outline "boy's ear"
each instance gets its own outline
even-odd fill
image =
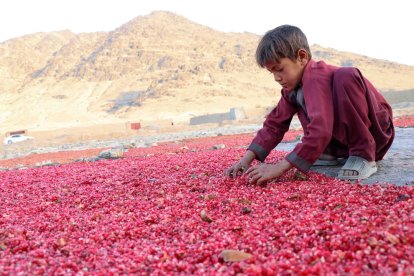
[[[308,55],[307,51],[303,49],[299,49],[297,53],[297,61],[303,65],[306,65],[308,61],[309,56]]]

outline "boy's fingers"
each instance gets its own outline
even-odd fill
[[[253,174],[255,175],[250,175],[249,178],[248,182],[251,184],[255,184],[261,177],[260,174]]]
[[[249,168],[240,164],[239,164],[231,167],[224,172],[227,177],[236,178],[240,175],[245,174],[248,169]]]
[[[248,174],[252,173],[255,169],[257,167],[251,167],[247,169],[245,173]]]
[[[236,168],[232,167],[230,168],[225,171],[225,175],[228,177],[229,177],[233,178],[234,176],[235,169]]]
[[[233,167],[232,176],[233,178],[237,178],[238,173],[240,169],[237,165],[234,169]]]

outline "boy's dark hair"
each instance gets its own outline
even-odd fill
[[[298,50],[303,49],[308,53],[308,59],[312,58],[310,48],[305,35],[299,28],[294,26],[288,25],[282,25],[267,32],[262,38],[257,48],[256,53],[256,61],[258,65],[264,68],[266,63],[273,61],[278,61],[282,58],[288,58],[295,62]]]

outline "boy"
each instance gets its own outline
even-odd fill
[[[338,179],[366,179],[377,171],[376,161],[381,160],[391,145],[395,135],[392,120],[392,111],[390,106],[368,80],[364,78],[358,69],[347,67],[342,68],[328,65],[322,61],[315,62],[312,57],[306,36],[298,27],[287,25],[283,25],[267,32],[261,40],[256,51],[256,60],[259,66],[268,70],[282,87],[280,101],[267,117],[262,128],[258,132],[241,160],[225,171],[228,177],[236,177],[240,172],[247,174],[249,183],[260,184],[280,176],[293,167],[307,173],[312,165],[337,165],[341,159],[347,158],[338,175]],[[297,114],[303,128],[304,134],[301,142],[281,161],[275,164],[261,164],[248,168],[254,159],[263,161],[281,140],[288,129],[293,115]]]

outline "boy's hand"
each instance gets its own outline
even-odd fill
[[[249,167],[251,163],[255,158],[255,154],[252,151],[248,150],[247,150],[245,154],[238,163],[235,164],[224,172],[227,177],[230,177],[235,178],[239,175],[241,175],[246,172],[246,171]]]
[[[260,185],[263,184],[269,180],[273,179],[280,176],[285,172],[291,168],[292,168],[292,165],[288,162],[285,160],[283,160],[276,164],[267,164],[263,163],[252,167],[247,170],[246,174],[248,178],[248,182],[251,184],[256,184]]]
[[[240,161],[225,171],[225,175],[228,177],[235,178],[240,175],[241,175],[246,172],[249,167],[249,163],[245,163],[241,161]]]

